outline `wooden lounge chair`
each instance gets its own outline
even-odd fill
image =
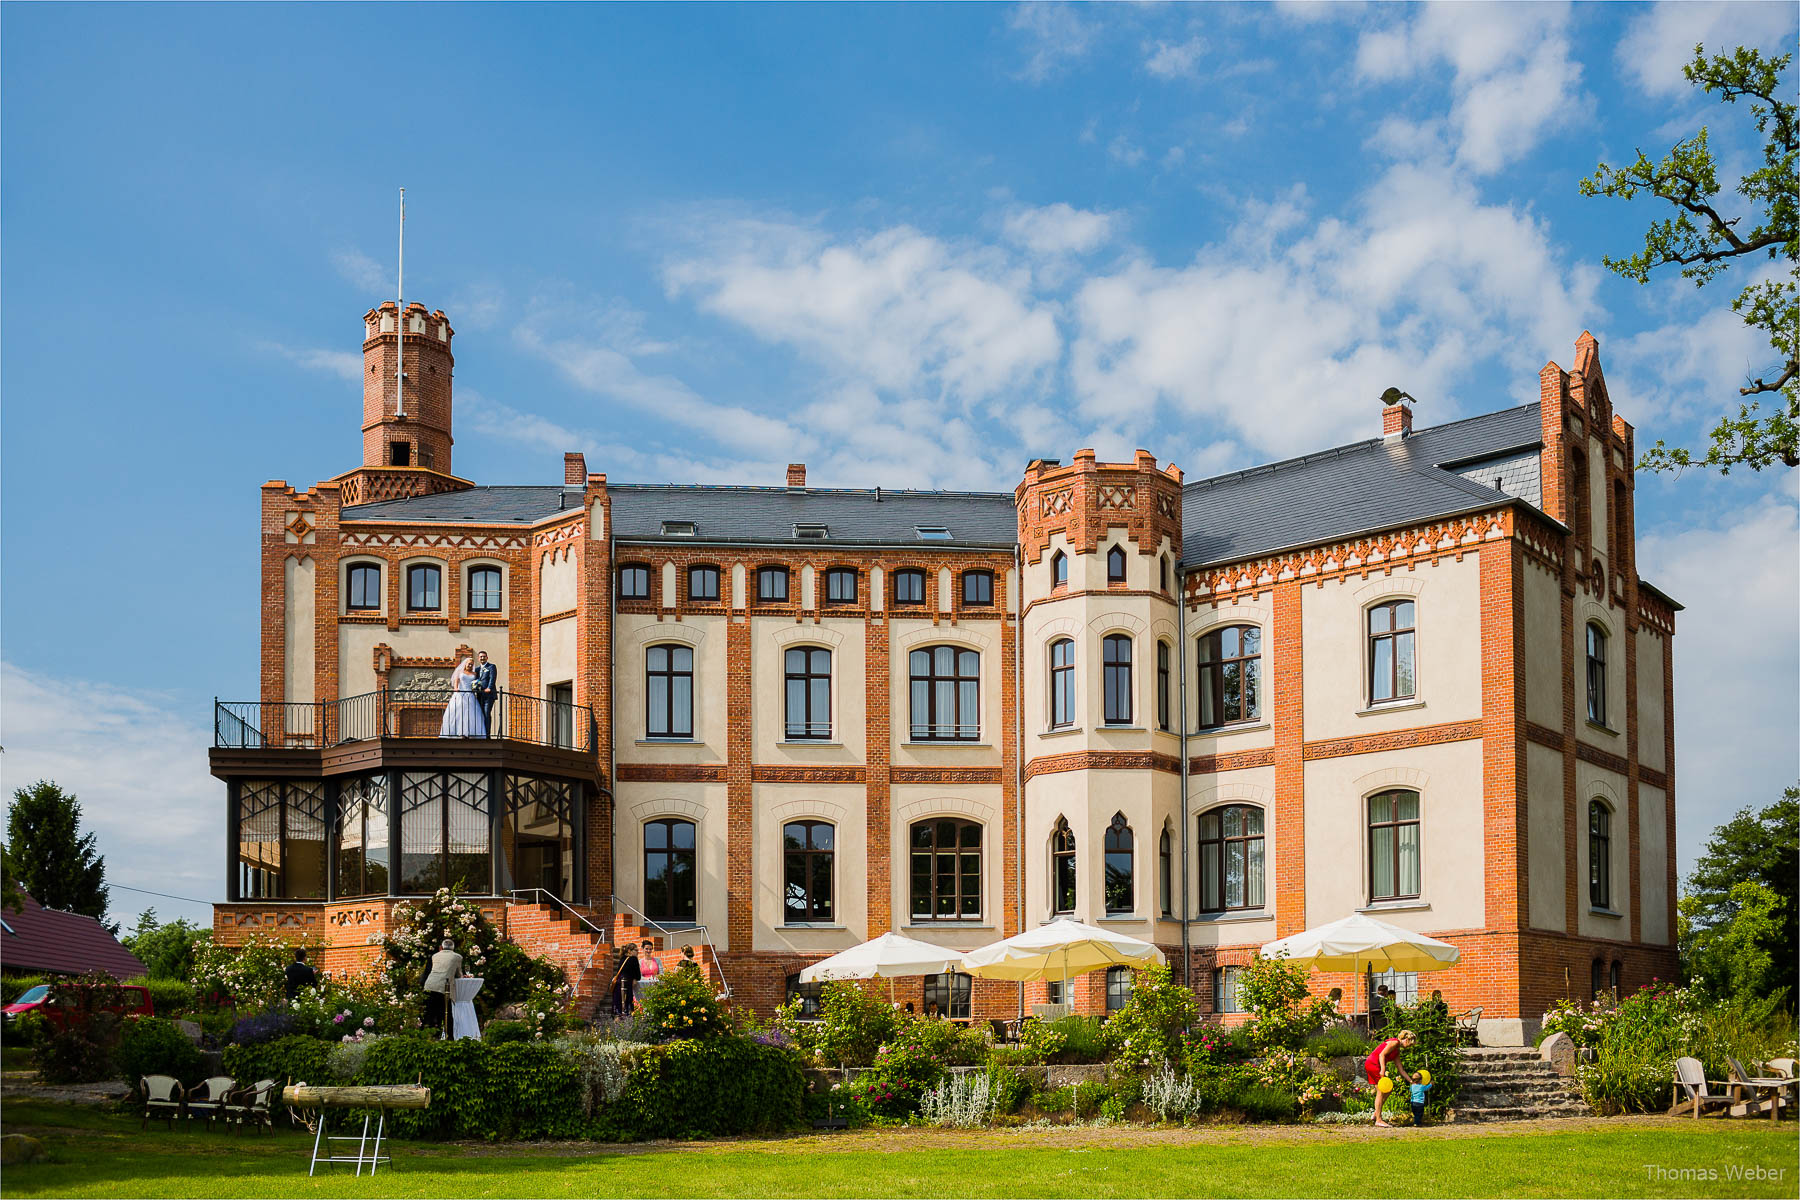
[[[249,1124],[260,1129],[273,1129],[272,1101],[280,1086],[273,1078],[258,1081],[250,1087],[228,1093],[223,1104],[223,1115],[228,1123],[234,1123],[239,1126]]]
[[[215,1119],[223,1115],[224,1106],[228,1096],[236,1087],[236,1081],[230,1076],[216,1076],[206,1079],[196,1086],[197,1094],[188,1096],[187,1107],[190,1118],[205,1117],[209,1129]]]
[[[1458,1043],[1473,1046],[1478,1044],[1479,1025],[1484,1009],[1480,1007],[1474,1007],[1454,1018]]]
[[[139,1086],[144,1096],[144,1115],[141,1128],[147,1129],[148,1121],[153,1117],[165,1119],[168,1128],[172,1130],[173,1120],[182,1115],[184,1091],[178,1080],[166,1075],[149,1075],[141,1078]]]
[[[1726,1060],[1732,1076],[1731,1085],[1735,1093],[1745,1101],[1747,1114],[1760,1114],[1766,1102],[1771,1121],[1777,1120],[1785,1095],[1790,1089],[1800,1086],[1800,1082],[1786,1078],[1760,1077],[1751,1075],[1736,1058],[1728,1056]]]
[[[1792,1058],[1777,1058],[1769,1061],[1764,1065],[1771,1075],[1791,1079],[1796,1077],[1796,1060]]]
[[[1729,1110],[1735,1100],[1729,1095],[1715,1095],[1710,1091],[1709,1082],[1704,1077],[1704,1068],[1698,1060],[1690,1057],[1680,1057],[1675,1060],[1675,1076],[1672,1110],[1691,1101],[1693,1118],[1698,1119],[1706,1109],[1723,1106]],[[1723,1087],[1723,1081],[1710,1081],[1720,1083]]]

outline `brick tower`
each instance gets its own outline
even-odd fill
[[[442,310],[428,312],[422,304],[410,303],[402,316],[393,300],[365,313],[364,364],[363,450],[361,467],[341,477],[345,506],[462,489],[472,485],[452,475],[452,414],[453,330]],[[404,343],[404,392],[401,396],[396,367]]]

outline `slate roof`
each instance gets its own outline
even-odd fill
[[[1534,403],[1421,430],[1391,443],[1378,438],[1187,484],[1183,489],[1183,566],[1192,567],[1232,562],[1282,550],[1515,502],[1517,498],[1456,473],[1478,462],[1507,459],[1541,444],[1540,406]]]
[[[28,972],[47,972],[75,975],[99,969],[121,980],[146,974],[146,968],[96,918],[45,908],[29,895],[23,896],[23,912],[0,911],[4,926],[0,931],[0,955],[9,970]]]
[[[529,524],[555,515],[560,511],[581,508],[583,489],[558,486],[482,486],[465,490],[345,507],[340,519],[357,521],[453,523],[512,523]]]
[[[792,543],[797,523],[825,525],[825,537],[802,539],[826,544],[972,546],[1013,546],[1017,538],[1016,508],[1012,494],[862,489],[792,489],[771,487],[622,485],[610,488],[615,539],[630,541]],[[664,535],[663,521],[694,521],[698,527],[694,536]],[[949,538],[922,539],[916,530],[921,526],[946,528]]]

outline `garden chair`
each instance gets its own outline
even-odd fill
[[[222,1115],[225,1103],[229,1095],[236,1087],[236,1081],[230,1076],[213,1076],[198,1084],[198,1099],[191,1095],[186,1103],[190,1118],[205,1117],[209,1130],[214,1120]]]
[[[1473,1046],[1478,1044],[1479,1025],[1484,1009],[1478,1006],[1472,1008],[1455,1018],[1455,1027],[1458,1043]]]
[[[1796,1077],[1796,1060],[1792,1058],[1779,1058],[1770,1060],[1765,1064],[1765,1068],[1774,1076],[1791,1079]]]
[[[141,1078],[140,1087],[146,1098],[142,1128],[147,1129],[148,1122],[153,1116],[166,1120],[168,1129],[172,1130],[173,1120],[182,1115],[183,1089],[178,1080],[168,1075],[149,1075]]]
[[[272,1103],[274,1096],[280,1085],[273,1078],[258,1081],[250,1087],[228,1093],[224,1102],[223,1113],[227,1122],[235,1122],[238,1126],[249,1124],[259,1128],[273,1129]]]
[[[1784,1078],[1759,1077],[1751,1075],[1735,1057],[1727,1056],[1726,1060],[1732,1076],[1731,1084],[1746,1102],[1746,1113],[1761,1113],[1764,1093],[1768,1094],[1768,1110],[1771,1121],[1778,1120],[1785,1093],[1791,1088],[1800,1086],[1800,1082]]]
[[[1693,1118],[1698,1119],[1706,1108],[1725,1106],[1728,1111],[1735,1101],[1728,1095],[1715,1095],[1709,1091],[1709,1082],[1704,1077],[1704,1069],[1699,1061],[1690,1057],[1680,1057],[1675,1060],[1675,1082],[1671,1108],[1676,1108],[1684,1103],[1691,1102]]]

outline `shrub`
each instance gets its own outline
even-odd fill
[[[317,947],[323,944],[316,938],[285,939],[252,935],[241,947],[230,947],[207,943],[198,947],[194,965],[194,983],[200,993],[218,993],[232,998],[241,1009],[264,1010],[276,1007],[285,1000],[285,972],[297,946]]]
[[[1298,1115],[1299,1105],[1296,1095],[1281,1088],[1258,1083],[1239,1088],[1232,1094],[1228,1106],[1240,1110],[1249,1120],[1263,1122],[1293,1121]]]
[[[1284,957],[1267,958],[1257,953],[1239,972],[1239,984],[1243,1007],[1254,1016],[1247,1024],[1251,1039],[1258,1048],[1299,1048],[1308,1033],[1320,1026],[1324,1001],[1306,1002],[1310,994],[1307,985],[1310,969],[1306,964],[1290,962]]]
[[[196,1008],[196,997],[193,985],[184,978],[141,977],[128,981],[132,985],[145,987],[149,993],[154,1014],[163,1017],[174,1017],[188,1012]]]
[[[7,975],[0,978],[0,1003],[7,1005],[14,1003],[20,995],[31,988],[51,982],[46,976],[31,974]]]
[[[1106,1060],[1108,1049],[1100,1022],[1094,1017],[1070,1014],[1049,1022],[1033,1021],[1026,1023],[1021,1040],[1032,1049],[1040,1061],[1059,1063],[1096,1063]]]
[[[1008,1115],[1017,1111],[1028,1099],[1031,1091],[1030,1084],[1021,1073],[1005,1065],[991,1065],[988,1072],[990,1097],[996,1114]]]
[[[1198,1100],[1193,1075],[1177,1074],[1171,1067],[1165,1066],[1146,1077],[1143,1083],[1142,1099],[1146,1107],[1161,1120],[1167,1122],[1181,1122],[1189,1115],[1197,1111]]]
[[[97,1082],[117,1078],[116,1052],[120,1041],[122,1020],[118,1014],[110,1011],[94,1011],[58,1027],[37,1014],[28,1014],[29,1025],[27,1033],[33,1047],[33,1058],[42,1080],[52,1083]]]
[[[891,1039],[899,1027],[900,1015],[889,1002],[853,983],[834,981],[826,984],[821,994],[821,1020],[817,1042],[817,1052],[826,1062],[850,1066],[862,1066],[872,1063],[879,1048]]]
[[[1137,973],[1131,994],[1124,1008],[1112,1014],[1103,1027],[1104,1043],[1119,1057],[1141,1066],[1164,1065],[1182,1057],[1182,1035],[1194,1022],[1198,1013],[1197,1000],[1192,990],[1175,982],[1169,966],[1157,965]]]
[[[1314,1035],[1307,1040],[1304,1046],[1304,1052],[1313,1057],[1325,1059],[1353,1056],[1365,1056],[1373,1049],[1373,1045],[1355,1029],[1347,1026],[1336,1026]]]
[[[305,1035],[292,1035],[265,1042],[230,1046],[223,1053],[223,1071],[243,1083],[271,1078],[283,1082],[325,1084],[350,1082],[347,1078],[335,1075],[332,1069],[332,1044]]]
[[[945,1127],[972,1128],[988,1125],[996,1111],[990,1079],[986,1074],[970,1072],[949,1076],[933,1088],[927,1089],[920,1099],[920,1115],[928,1123]]]
[[[1098,1114],[1102,1104],[1108,1096],[1108,1090],[1106,1084],[1098,1080],[1082,1080],[1074,1086],[1070,1101],[1072,1110],[1077,1117],[1083,1119],[1091,1119]]]
[[[560,968],[547,959],[531,959],[516,944],[505,941],[478,905],[463,900],[456,889],[442,888],[425,900],[400,902],[394,909],[395,929],[380,940],[385,954],[384,979],[388,992],[396,998],[415,995],[431,958],[447,936],[455,943],[470,972],[483,976],[485,983],[473,1002],[481,1018],[508,1004],[536,1000],[541,1008],[546,994],[555,993],[555,1007],[562,1009],[573,996]]]
[[[584,1115],[591,1117],[606,1106],[616,1102],[623,1093],[638,1044],[608,1039],[591,1033],[566,1035],[552,1043],[555,1049],[570,1059],[577,1071]]]
[[[1125,1120],[1131,1107],[1141,1101],[1143,1096],[1143,1081],[1136,1076],[1125,1076],[1109,1082],[1106,1095],[1100,1106],[1100,1115],[1103,1119],[1115,1122]]]
[[[603,1112],[599,1132],[618,1140],[692,1137],[786,1130],[800,1125],[805,1087],[799,1056],[793,1051],[764,1046],[734,1035],[704,1040],[683,1040],[637,1049],[631,1074],[619,1099]]]
[[[947,1066],[972,1066],[985,1062],[991,1048],[985,1032],[979,1028],[963,1027],[948,1021],[930,1017],[902,1016],[894,1036],[914,1046],[922,1052],[942,1059]]]
[[[126,1080],[134,1084],[143,1076],[154,1074],[169,1075],[185,1083],[198,1079],[202,1061],[199,1050],[190,1039],[169,1020],[153,1017],[134,1017],[123,1022],[116,1057],[118,1069]]]
[[[389,1128],[397,1138],[560,1138],[580,1135],[584,1125],[577,1070],[569,1058],[548,1045],[534,1042],[488,1046],[477,1040],[441,1041],[420,1037],[383,1037],[369,1043],[355,1083],[367,1085],[411,1084],[418,1080],[432,1090],[431,1106],[423,1110],[398,1110],[389,1114]]]
[[[1210,1023],[1201,1025],[1183,1037],[1180,1054],[1182,1062],[1191,1074],[1202,1075],[1219,1068],[1238,1064],[1248,1060],[1251,1052],[1247,1036],[1242,1026],[1228,1027]]]
[[[1441,1117],[1455,1102],[1460,1092],[1463,1062],[1454,1020],[1448,1011],[1427,1001],[1411,1006],[1393,1005],[1393,1017],[1402,1029],[1412,1029],[1417,1039],[1415,1046],[1401,1053],[1401,1060],[1408,1071],[1416,1075],[1420,1069],[1429,1069],[1432,1075],[1432,1085],[1427,1094],[1426,1111],[1430,1117]],[[1404,1112],[1405,1104],[1402,1096],[1399,1109]]]
[[[492,1020],[482,1030],[482,1040],[491,1045],[532,1040],[533,1029],[531,1024],[518,1020]]]
[[[649,989],[642,1005],[642,1022],[662,1040],[715,1038],[732,1033],[732,1026],[725,1016],[713,987],[693,964],[685,962]]]
[[[827,1093],[806,1093],[803,1100],[803,1117],[806,1122],[815,1123],[835,1118],[843,1119],[851,1130],[869,1125],[873,1114],[842,1085],[834,1085]]]

